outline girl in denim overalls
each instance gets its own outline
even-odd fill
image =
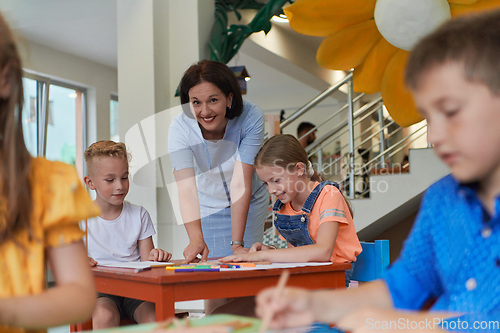
[[[255,158],[254,164],[257,174],[267,186],[269,193],[277,197],[273,210],[274,225],[288,244],[288,249],[279,249],[259,243],[253,244],[248,253],[225,257],[220,261],[252,261],[297,262],[319,261],[348,262],[353,263],[362,249],[355,231],[350,204],[343,196],[336,183],[331,181],[324,181],[321,175],[314,170],[303,147],[294,136],[281,134],[272,137],[262,146]],[[348,286],[352,269],[346,272],[346,286]]]

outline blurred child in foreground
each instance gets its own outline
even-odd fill
[[[79,221],[99,214],[99,209],[92,202],[78,178],[75,167],[59,162],[52,162],[42,158],[32,158],[25,145],[22,125],[23,93],[21,61],[10,29],[0,14],[0,332],[46,331],[44,328],[85,320],[91,315],[95,302],[95,286],[82,240],[83,234],[78,225]],[[55,279],[55,287],[46,290],[45,271],[47,262]]]

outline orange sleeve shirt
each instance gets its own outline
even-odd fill
[[[352,262],[356,261],[356,256],[361,253],[362,249],[354,227],[353,219],[347,203],[340,192],[336,187],[327,185],[322,190],[314,204],[309,217],[308,231],[312,239],[316,244],[320,225],[326,222],[339,222],[339,228],[338,233],[330,261],[333,262]],[[292,208],[291,204],[287,202],[278,213],[288,215],[296,215],[305,214],[303,210],[296,211]],[[316,181],[315,186],[320,185]]]

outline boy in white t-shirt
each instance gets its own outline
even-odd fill
[[[84,155],[87,166],[87,175],[84,180],[89,189],[96,191],[96,198],[94,202],[101,208],[100,216],[88,220],[87,226],[88,250],[90,265],[124,262],[153,260],[154,261],[168,261],[171,257],[171,253],[155,248],[152,239],[155,232],[149,213],[142,207],[124,201],[129,189],[128,155],[125,144],[106,140],[95,142],[86,149]],[[124,317],[132,319],[138,323],[155,322],[155,307],[154,303],[99,293],[95,309],[92,315],[93,329],[99,329],[119,326],[120,318]]]

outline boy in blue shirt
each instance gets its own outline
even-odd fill
[[[450,167],[451,174],[431,186],[426,192],[416,221],[399,259],[394,263],[383,278],[355,289],[338,291],[307,291],[289,288],[278,301],[273,301],[274,290],[266,290],[257,297],[257,314],[262,315],[269,311],[276,312],[270,327],[284,327],[304,325],[316,321],[335,323],[341,328],[351,332],[398,331],[433,332],[447,330],[492,332],[500,329],[500,10],[484,14],[451,20],[420,42],[411,53],[406,70],[406,84],[411,89],[419,111],[427,119],[429,140],[438,156]],[[415,312],[432,303],[430,311]]]

